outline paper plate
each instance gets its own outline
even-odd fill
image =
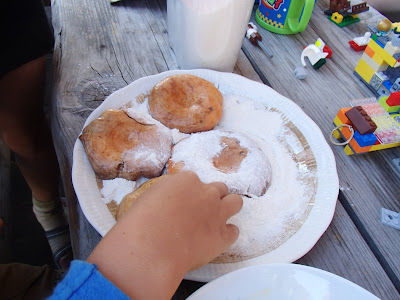
[[[376,296],[352,282],[331,273],[318,269],[306,266],[294,264],[269,264],[248,267],[229,273],[205,285],[190,296],[187,300],[201,300],[205,299],[209,300],[218,299],[250,299],[255,300],[260,299],[299,300],[322,299],[332,299],[351,300],[355,299],[372,300],[380,300]]]
[[[224,94],[232,94],[252,100],[282,114],[298,139],[302,141],[302,150],[312,156],[311,167],[315,169],[315,178],[312,188],[312,195],[306,216],[290,234],[265,253],[244,260],[227,263],[212,263],[190,272],[184,277],[188,279],[207,282],[237,269],[249,266],[270,263],[290,263],[300,258],[312,248],[330,224],[334,213],[339,187],[335,161],[332,151],[318,127],[295,103],[263,84],[255,82],[238,75],[200,69],[202,70],[174,70],[142,78],[111,94],[88,118],[84,126],[99,117],[101,113],[110,108],[119,108],[138,97],[143,97],[149,93],[153,86],[167,76],[178,74],[192,74],[213,82]],[[82,144],[78,139],[74,145],[72,176],[73,183],[81,208],[89,222],[103,237],[116,222],[101,197],[93,170],[87,158]],[[291,149],[296,153],[301,150]]]

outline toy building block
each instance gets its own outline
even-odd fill
[[[389,113],[386,109],[392,107],[387,104],[389,97],[390,99],[389,104],[399,104],[398,94],[394,94],[392,98],[388,96],[379,98],[379,102],[376,98],[357,99],[350,101],[354,107],[344,108],[340,109],[333,122],[336,127],[332,132],[332,136],[338,140],[343,139],[346,141],[341,143],[336,143],[331,140],[335,145],[345,145],[344,151],[348,155],[359,154],[400,146],[400,113]],[[383,102],[386,106],[382,106]]]
[[[301,56],[301,60],[303,67],[306,67],[305,57],[308,57],[309,60],[314,69],[317,69],[327,62],[326,61],[325,59],[328,55],[328,53],[324,52],[314,44],[311,44],[303,49]]]
[[[349,0],[330,0],[330,6],[328,10],[324,11],[325,14],[329,15],[328,18],[330,20],[340,27],[343,27],[360,21],[357,14],[370,10],[366,2],[360,3],[355,5],[351,5]]]
[[[296,77],[296,78],[300,80],[304,80],[306,77],[306,72],[304,67],[296,67],[294,70],[294,74]]]
[[[379,98],[379,100],[380,104],[384,107],[387,112],[392,113],[397,113],[400,109],[400,92],[393,92],[395,93],[391,93],[390,96],[386,96]]]
[[[371,34],[370,32],[366,32],[363,37],[359,37],[352,39],[354,40],[349,41],[350,46],[356,51],[364,51],[366,48],[371,38]]]
[[[357,131],[362,135],[372,133],[377,129],[376,125],[360,105],[355,107],[346,112],[346,115]]]
[[[397,213],[393,211],[383,208],[381,208],[381,223],[388,226],[392,227],[396,229],[400,229],[400,213]]]
[[[386,102],[389,106],[393,107],[394,106],[400,106],[400,92],[395,92],[391,94],[388,98]]]
[[[396,91],[400,90],[400,36],[396,35],[393,31],[384,36],[377,36],[378,29],[370,28],[373,33],[367,46],[354,71],[355,76],[359,78],[363,82],[379,97],[382,96],[387,96]],[[387,22],[382,22],[382,24],[391,23],[388,19]],[[392,27],[388,26],[389,30]]]

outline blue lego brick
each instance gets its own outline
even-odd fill
[[[388,80],[385,81],[384,82],[383,80],[382,85],[388,89],[389,91],[391,89],[392,85],[392,83]]]
[[[383,48],[386,46],[383,44],[382,43],[379,39],[381,37],[376,37],[378,38],[374,41],[382,48]]]
[[[394,58],[398,61],[400,58],[400,53],[397,53],[393,55],[393,59]]]
[[[361,135],[356,129],[354,132],[354,137],[352,137],[356,140],[360,147],[363,147],[370,146],[374,145],[377,140],[376,136],[372,133],[371,134],[367,134]]]

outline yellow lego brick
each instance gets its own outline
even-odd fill
[[[354,153],[350,147],[349,145],[346,145],[344,149],[344,152],[348,155],[353,155]]]
[[[389,65],[388,64],[384,62],[384,60],[379,57],[380,56],[374,55],[372,59],[370,56],[365,53],[363,53],[361,57],[375,72],[386,71]],[[377,60],[374,59],[377,58]]]
[[[383,144],[373,145],[369,151],[373,151],[385,149],[391,148],[395,147],[400,146],[400,143],[394,143],[390,144]]]
[[[384,49],[388,54],[392,56],[398,53],[400,53],[400,47],[397,47],[393,46],[391,42],[387,42]]]
[[[337,115],[334,120],[334,124],[337,126],[343,125],[343,123]]]
[[[332,133],[334,134],[332,134],[334,138],[338,140],[341,139],[342,139],[342,137],[338,130],[337,130]]]
[[[395,58],[388,53],[372,39],[371,39],[368,45],[375,53],[374,56],[377,55],[378,55],[387,63],[391,66],[392,66],[393,68],[396,63],[397,62]]]
[[[375,52],[375,53],[372,58],[372,59],[376,64],[380,66],[381,65],[388,65],[385,61],[379,54]]]
[[[363,59],[360,59],[355,69],[355,72],[357,72],[359,76],[363,78],[368,84],[375,72]]]

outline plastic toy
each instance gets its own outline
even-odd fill
[[[272,58],[273,56],[265,46],[261,43],[262,39],[262,36],[258,33],[256,25],[253,24],[255,23],[249,22],[248,24],[248,28],[246,32],[246,38],[248,38],[252,44],[260,47],[264,52],[266,54],[270,57]]]
[[[334,120],[335,129],[331,133],[330,139],[333,144],[345,146],[344,150],[347,155],[358,154],[384,149],[400,146],[400,91],[392,93],[390,96],[381,96],[378,101],[376,98],[356,99],[351,101],[353,107],[340,109]],[[335,142],[332,137],[339,141],[344,140],[344,142]]]
[[[363,37],[359,37],[352,39],[354,40],[349,41],[350,46],[356,51],[364,51],[366,48],[371,38],[371,34],[370,32],[366,32]]]
[[[306,72],[304,67],[296,67],[294,70],[294,74],[296,78],[300,80],[304,80],[306,77]]]
[[[351,5],[351,0],[330,0],[330,6],[328,10],[323,12],[328,15],[328,19],[336,24],[341,27],[343,27],[360,21],[357,14],[368,11],[369,9],[366,2],[360,3],[355,5]]]
[[[395,33],[397,26],[396,29],[392,29],[386,35],[382,35],[382,30],[380,31],[376,28],[371,28],[373,33],[370,40],[355,69],[354,75],[367,85],[376,95],[377,97],[390,95],[391,92],[400,91],[400,35]]]
[[[329,46],[326,45],[322,40],[323,39],[318,38],[315,44],[311,44],[303,49],[301,56],[301,61],[304,68],[306,66],[305,57],[308,57],[309,60],[314,69],[320,68],[323,64],[327,63],[326,62],[325,58],[327,58],[331,57],[332,53],[333,53]]]
[[[383,208],[381,208],[381,223],[388,226],[392,227],[396,229],[400,229],[400,214],[390,210]]]

